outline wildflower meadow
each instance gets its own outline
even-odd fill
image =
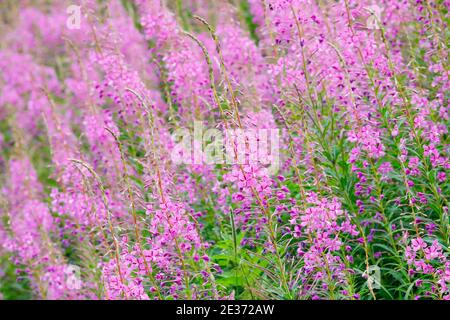
[[[1,0],[0,5],[0,299],[67,300],[450,300],[450,234],[449,211],[450,190],[449,79],[449,0]]]

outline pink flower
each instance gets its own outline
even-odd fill
[[[419,237],[411,240],[412,247],[415,252],[425,249],[427,246],[427,245],[423,240],[423,239]]]

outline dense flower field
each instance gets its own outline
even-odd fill
[[[450,299],[449,218],[450,186],[447,179],[450,171],[448,29],[450,0],[104,0],[1,0],[0,12],[0,299]]]

